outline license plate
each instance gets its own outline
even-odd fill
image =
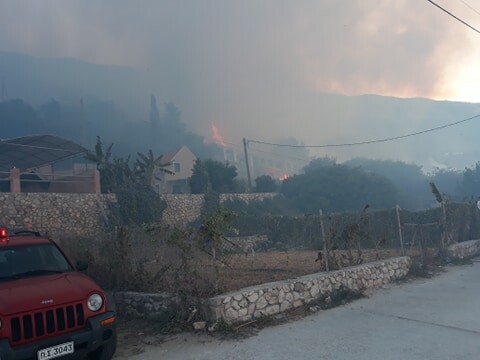
[[[48,348],[44,349],[38,351],[37,356],[38,354],[38,360],[47,360],[74,353],[74,342],[68,342],[66,343],[65,343]]]

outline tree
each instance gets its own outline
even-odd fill
[[[307,173],[313,171],[314,171],[319,168],[332,166],[336,164],[336,159],[332,157],[327,156],[323,156],[325,157],[316,158],[310,161],[308,165],[304,167],[304,172]]]
[[[192,193],[205,193],[209,188],[214,191],[219,192],[233,192],[237,189],[237,185],[234,180],[237,175],[236,167],[214,160],[208,159],[204,161],[198,159],[193,168],[193,174],[189,181],[190,187]]]
[[[172,165],[169,162],[165,163],[162,162],[163,154],[155,157],[151,148],[146,155],[141,153],[137,153],[139,157],[135,164],[135,168],[138,172],[138,173],[144,180],[146,184],[153,188],[155,184],[155,180],[158,179],[155,175],[157,170],[158,171],[169,174],[173,174],[175,173],[165,167]]]
[[[109,165],[111,176],[110,191],[116,191],[120,187],[129,187],[134,186],[138,183],[138,179],[133,170],[130,166],[130,159],[129,157],[125,159],[123,158],[114,158],[112,162]]]
[[[361,158],[353,158],[343,164],[353,167],[360,166],[364,171],[377,174],[386,178],[392,182],[399,192],[399,205],[403,208],[413,210],[425,209],[431,207],[431,199],[428,186],[429,178],[422,172],[422,167],[416,164],[392,160],[384,160]]]
[[[165,121],[170,122],[180,122],[180,111],[176,105],[172,102],[169,102],[165,104],[164,109],[165,114],[164,115]]]
[[[189,180],[189,184],[191,193],[196,194],[205,194],[209,187],[210,187],[209,176],[204,163],[199,159],[197,159],[193,167],[192,171],[192,175]]]
[[[480,194],[480,162],[477,162],[475,166],[471,168],[466,168],[463,174],[463,177],[461,185],[461,193],[465,198],[478,197]]]
[[[391,181],[377,174],[367,172],[358,167],[353,168],[345,165],[335,165],[327,167],[322,167],[301,175],[296,175],[282,182],[281,193],[291,201],[302,213],[317,213],[319,209],[329,212],[355,211],[368,204],[373,207],[382,208],[395,206],[398,200],[398,193]]]
[[[219,192],[225,193],[234,191],[235,187],[234,179],[236,178],[237,174],[236,167],[232,166],[227,163],[225,164],[221,162],[214,160],[209,159],[205,161],[205,167],[208,174],[210,183],[213,190]]]
[[[450,199],[454,199],[458,198],[460,194],[459,194],[463,177],[464,174],[460,171],[448,169],[443,169],[435,168],[433,172],[429,174],[429,178],[430,182],[434,182]]]
[[[264,176],[260,176],[255,179],[255,192],[276,192],[277,190],[277,185],[275,181],[272,177],[267,175],[262,175]]]
[[[113,143],[111,143],[105,151],[103,148],[103,144],[101,140],[100,136],[97,136],[96,144],[94,148],[95,152],[88,151],[86,155],[86,159],[93,162],[97,163],[97,170],[101,170],[108,167],[110,164],[110,159],[111,159]]]
[[[111,192],[116,194],[117,200],[119,205],[112,213],[112,218],[122,224],[135,224],[139,225],[148,222],[160,221],[165,204],[160,199],[158,195],[152,188],[146,179],[145,174],[150,174],[147,170],[151,164],[158,164],[161,157],[155,158],[151,150],[147,155],[139,154],[141,160],[137,159],[136,163],[143,167],[143,172],[134,171],[130,165],[130,158],[117,158],[111,159],[112,144],[104,151],[100,137],[97,137],[97,141],[94,152],[89,151],[86,155],[86,159],[97,162],[97,167],[100,172],[102,192]]]
[[[97,136],[96,146],[95,144],[94,152],[88,150],[85,157],[88,160],[96,163],[97,169],[100,173],[101,184],[101,188],[102,192],[111,192],[115,186],[115,177],[111,161],[113,143],[110,144],[106,150],[103,148],[103,144],[100,137],[101,136]]]
[[[177,106],[173,102],[169,102],[165,104],[163,117],[163,122],[166,126],[168,130],[175,132],[185,132],[185,124],[181,120],[181,113]]]
[[[38,133],[45,131],[43,124],[39,115],[32,107],[19,98],[18,99],[0,102],[0,126],[2,130],[2,138],[9,138],[27,135],[27,134]]]

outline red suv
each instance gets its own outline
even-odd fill
[[[93,280],[81,272],[87,268],[86,263],[79,263],[75,267],[53,240],[41,236],[38,232],[29,231],[11,232],[4,228],[0,228],[0,360],[45,360],[59,358],[112,359],[116,348],[116,316],[113,303]]]

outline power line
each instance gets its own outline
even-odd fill
[[[263,150],[262,150],[255,148],[251,148],[248,152],[253,152],[258,153],[256,152],[272,155],[280,156],[283,158],[287,158],[289,159],[302,161],[307,163],[311,160],[307,160],[303,158],[293,156],[286,154],[281,154],[274,152]],[[226,141],[224,139],[223,143],[231,146],[228,146],[223,148],[228,149],[236,150],[240,151],[242,146],[242,142],[235,143]],[[202,136],[204,139],[213,141],[210,143],[214,143],[221,147],[223,147],[222,146],[218,144],[218,140],[210,137]],[[247,138],[247,145],[249,141]]]
[[[336,144],[314,145],[293,145],[273,143],[266,142],[254,140],[249,140],[249,142],[267,145],[276,146],[286,147],[303,148],[316,148],[339,147],[354,146],[359,145],[363,145],[386,142],[400,139],[414,136],[442,129],[460,124],[480,117],[480,114],[472,117],[429,129],[403,135],[380,139],[359,142],[345,143]]]
[[[471,29],[480,34],[480,31],[475,28],[463,20],[456,16],[452,13],[446,9],[442,7],[433,1],[431,0],[425,0],[427,1],[433,5],[440,9],[449,15],[454,18],[458,21],[462,23]]]
[[[480,12],[477,10],[472,6],[470,4],[463,0],[460,0],[464,5],[468,7],[479,15],[480,15]]]
[[[306,163],[307,163],[311,160],[309,160],[302,158],[291,156],[287,154],[282,154],[274,152],[267,151],[253,148],[250,148],[250,152],[258,152],[267,154],[271,155],[275,155],[278,157],[280,157],[295,160],[302,161]]]
[[[13,146],[38,149],[44,150],[48,150],[66,152],[77,154],[85,153],[83,152],[85,151],[72,150],[68,149],[56,148],[47,147],[30,145],[16,143],[12,142],[2,141],[0,139],[0,144],[2,144],[6,146]]]

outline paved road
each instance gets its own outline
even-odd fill
[[[429,280],[419,280],[374,291],[369,297],[338,308],[320,312],[297,321],[264,329],[256,336],[247,339],[234,341],[220,341],[207,336],[186,335],[173,341],[167,342],[154,347],[147,347],[145,353],[129,358],[134,360],[169,359],[203,359],[207,360],[226,359],[298,359],[373,360],[377,359],[398,360],[434,359],[438,360],[465,359],[472,360],[480,358],[480,260],[471,265],[448,268],[447,272]]]

